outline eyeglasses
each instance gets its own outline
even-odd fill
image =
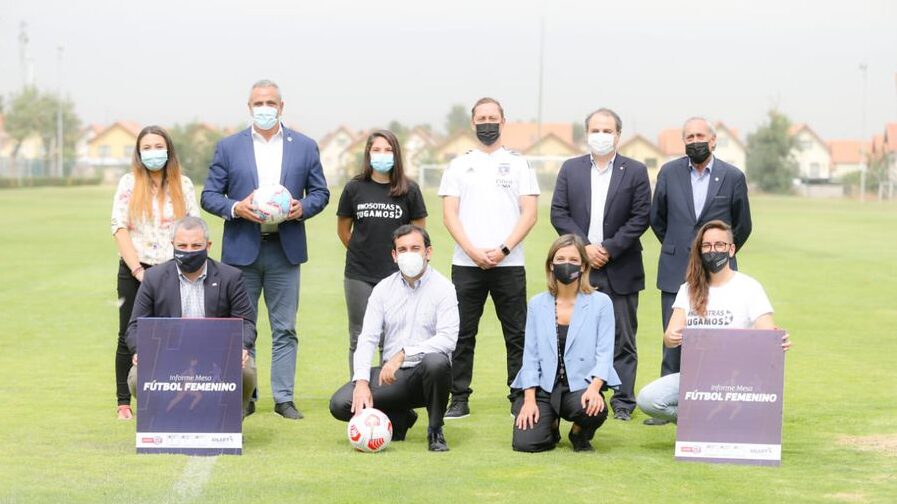
[[[726,252],[731,244],[726,242],[720,241],[710,243],[712,242],[703,242],[701,245],[701,251],[705,253],[710,252],[712,248],[712,250],[716,252]]]

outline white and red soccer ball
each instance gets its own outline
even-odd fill
[[[266,223],[273,224],[278,224],[284,221],[289,214],[292,200],[292,196],[288,189],[278,183],[271,185],[264,185],[258,188],[253,194],[252,203],[257,208],[256,215]]]
[[[357,451],[373,453],[383,450],[391,442],[393,430],[392,423],[384,413],[374,408],[366,408],[352,418],[348,424],[347,432],[350,443]]]

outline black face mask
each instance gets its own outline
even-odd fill
[[[487,146],[494,144],[498,139],[500,135],[500,123],[481,123],[476,125],[476,136],[481,143]]]
[[[556,279],[563,284],[567,285],[572,283],[581,277],[581,265],[569,263],[557,263],[553,265],[553,272]]]
[[[686,144],[686,154],[692,162],[694,164],[698,164],[702,163],[710,156],[711,152],[709,146],[709,142],[693,142],[695,143]]]
[[[704,268],[713,273],[717,273],[721,271],[729,261],[730,257],[728,252],[720,252],[712,251],[712,252],[701,253],[701,258]]]
[[[196,251],[183,251],[175,249],[174,252],[174,258],[181,271],[187,273],[193,273],[199,270],[206,262],[208,255],[208,250],[204,249]]]

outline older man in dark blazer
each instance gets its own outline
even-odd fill
[[[588,115],[585,124],[591,153],[565,161],[559,173],[553,196],[550,216],[552,224],[559,234],[576,234],[588,242],[587,250],[592,267],[590,282],[613,301],[615,326],[614,367],[622,383],[611,399],[615,419],[628,421],[635,405],[634,387],[637,368],[637,348],[636,344],[638,296],[645,286],[640,237],[648,227],[651,198],[650,184],[645,165],[617,153],[622,125],[619,115],[609,109],[602,108]]]
[[[199,217],[184,217],[173,226],[174,259],[147,270],[137,294],[127,332],[127,344],[134,357],[128,380],[132,395],[136,395],[137,335],[137,320],[147,317],[239,318],[243,320],[243,404],[244,416],[251,414],[250,399],[257,383],[256,364],[249,352],[255,344],[257,334],[255,325],[256,315],[244,286],[242,272],[238,269],[208,258],[207,253],[211,245],[207,224]]]
[[[680,286],[685,280],[685,273],[691,244],[699,228],[708,221],[720,219],[733,227],[735,250],[740,250],[750,235],[752,227],[745,175],[739,169],[713,156],[716,143],[716,132],[705,118],[695,117],[686,121],[683,127],[686,156],[666,163],[659,172],[651,208],[651,228],[662,244],[658,267],[657,286],[661,293],[663,329],[668,325],[673,302]],[[664,348],[661,376],[679,372],[680,348]]]

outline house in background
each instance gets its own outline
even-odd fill
[[[798,166],[798,178],[805,182],[828,182],[831,178],[831,154],[827,145],[807,124],[797,123],[789,127],[788,134],[795,139],[795,145],[790,154]]]
[[[621,155],[634,159],[643,163],[647,168],[650,181],[652,186],[655,184],[658,172],[666,157],[659,147],[639,134],[635,135],[620,143],[618,150]]]
[[[407,135],[402,146],[405,175],[413,179],[417,179],[421,165],[430,162],[430,152],[439,142],[439,138],[426,128],[418,126],[412,129]]]
[[[85,160],[94,173],[102,176],[104,182],[111,183],[116,181],[130,168],[137,137],[141,129],[139,124],[129,121],[118,121],[95,134],[87,143],[87,156]]]
[[[336,185],[340,183],[345,175],[344,167],[341,163],[341,157],[346,148],[356,140],[356,133],[346,126],[342,125],[335,130],[324,136],[318,143],[320,158],[325,178],[330,185]]]
[[[685,151],[684,142],[682,136],[682,128],[668,128],[661,130],[658,136],[658,141],[657,146],[663,155],[662,161],[660,162],[661,166],[665,163],[685,156]]]
[[[848,174],[861,171],[864,164],[864,160],[872,154],[872,143],[859,140],[832,140],[827,142],[831,157],[832,167],[831,175],[833,179],[838,180]]]
[[[738,168],[743,172],[746,170],[746,148],[743,142],[739,138],[737,130],[730,128],[721,122],[716,122],[715,127],[717,137],[716,142],[716,147],[713,153],[715,157]]]

